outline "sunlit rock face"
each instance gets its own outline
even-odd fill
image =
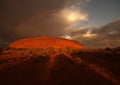
[[[14,48],[28,48],[32,49],[37,48],[41,48],[45,49],[50,48],[59,49],[59,48],[63,49],[67,48],[68,49],[84,49],[85,47],[81,44],[75,41],[62,38],[52,37],[46,36],[41,37],[29,38],[16,41],[10,44],[9,47]]]

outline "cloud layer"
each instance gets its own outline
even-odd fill
[[[84,0],[49,0],[1,0],[0,11],[1,12],[0,17],[0,26],[1,30],[0,31],[0,35],[5,41],[6,42],[10,42],[19,39],[29,37],[41,36],[45,35],[54,36],[59,36],[63,35],[64,31],[64,28],[68,27],[69,25],[73,23],[74,22],[67,23],[63,16],[62,18],[60,14],[60,13],[63,9],[73,6],[78,8],[80,7],[77,7],[76,3],[79,2],[85,3],[88,1]],[[80,3],[79,4],[79,6],[81,6]]]
[[[66,31],[69,36],[71,36],[72,39],[78,41],[82,43],[88,48],[96,48],[111,47],[115,47],[120,46],[120,28],[119,30],[120,26],[120,20],[118,20],[114,22],[106,25],[107,26],[104,26],[98,29],[95,29],[95,28],[91,30],[92,29],[88,27],[84,27],[77,29],[71,28],[69,29],[65,29],[68,31]]]
[[[63,9],[68,2],[67,0],[1,0],[0,11],[0,36],[7,42],[13,41],[21,38],[35,36],[39,36],[44,34],[45,35],[60,35],[61,31],[59,31],[60,27],[62,30],[62,27],[67,26],[61,22],[65,22],[57,18],[56,15],[57,14],[59,10]],[[60,25],[57,25],[61,23],[61,27]],[[58,31],[55,30],[57,29]]]
[[[61,36],[65,34],[69,35],[67,37],[67,38],[76,40],[84,44],[85,44],[86,47],[90,48],[103,47],[110,46],[114,47],[116,46],[120,46],[120,28],[120,20],[117,21],[113,23],[111,23],[101,28],[97,29],[92,29],[86,26],[83,27],[78,29],[74,28],[69,28],[69,26],[77,21],[83,20],[81,21],[87,21],[89,17],[87,14],[82,11],[82,10],[90,0],[0,0],[0,45],[7,44],[10,42],[23,38],[41,36],[47,35],[50,36]],[[68,15],[72,16],[72,19],[77,19],[77,20],[70,22],[65,21],[67,20]],[[65,9],[65,17],[63,16],[61,16],[61,11],[62,13]],[[76,14],[79,17],[75,18]],[[83,16],[82,18],[80,17]]]

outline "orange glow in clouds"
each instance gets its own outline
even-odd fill
[[[84,21],[88,20],[88,16],[80,11],[81,10],[74,10],[68,9],[64,9],[64,11],[63,9],[61,13],[63,18],[67,20],[67,22],[73,22],[80,21]]]

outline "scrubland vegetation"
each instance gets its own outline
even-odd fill
[[[104,49],[100,48],[101,49],[79,49],[81,50],[77,49],[72,49],[68,48],[64,49],[58,48],[60,49],[55,49],[51,47],[47,48],[48,49],[38,48],[34,49],[20,48],[14,48],[6,47],[4,48],[0,48],[0,65],[13,62],[19,62],[17,61],[21,62],[31,59],[36,58],[40,56],[40,57],[44,57],[53,55],[57,54],[60,55],[58,54],[63,54],[65,53],[71,55],[75,57],[76,56],[87,60],[87,62],[91,62],[92,64],[92,61],[97,62],[95,63],[106,62],[118,63],[120,66],[120,47],[112,48],[108,48],[108,47]],[[102,65],[101,63],[100,65]]]
[[[15,76],[20,73],[18,72],[21,71],[16,69],[23,68],[25,64],[26,66],[32,68],[27,71],[27,67],[25,71],[27,72],[31,72],[33,71],[29,71],[34,69],[37,71],[38,69],[41,73],[42,70],[40,69],[46,69],[44,75],[40,78],[42,79],[46,74],[49,71],[46,70],[51,70],[53,72],[50,74],[50,75],[54,76],[58,75],[58,80],[60,76],[61,77],[62,83],[65,83],[66,81],[62,80],[67,74],[66,79],[67,78],[70,78],[68,77],[67,76],[71,76],[75,78],[76,79],[80,79],[77,81],[86,81],[81,79],[84,77],[86,77],[85,78],[90,75],[90,74],[96,76],[95,77],[99,79],[100,78],[100,80],[93,81],[95,80],[93,78],[92,81],[94,82],[89,81],[89,79],[87,79],[88,83],[87,82],[83,82],[86,83],[81,85],[85,85],[90,83],[90,82],[95,84],[96,85],[97,81],[101,83],[97,85],[102,85],[106,83],[104,82],[108,83],[105,85],[119,85],[120,83],[120,47],[112,48],[98,49],[69,49],[71,48],[61,49],[62,48],[55,49],[51,47],[47,48],[48,49],[38,48],[34,49],[20,48],[13,48],[7,47],[5,48],[1,48],[0,51],[0,72],[4,72],[5,71],[1,71],[13,66],[17,66],[16,68],[12,68],[17,70]],[[51,61],[52,56],[57,56],[57,59],[53,61]],[[56,69],[60,69],[58,70],[61,74],[61,75],[58,74],[60,73],[57,73]],[[34,72],[34,75],[38,74],[42,75],[38,72],[39,73]],[[75,77],[79,74],[81,77],[79,78]],[[3,76],[5,75],[7,76],[6,72],[8,71],[6,70]],[[18,64],[22,64],[23,62],[23,66]],[[73,73],[73,71],[76,71],[76,73]],[[66,84],[69,85],[74,85],[72,84]],[[55,64],[56,67],[54,67],[54,65]],[[64,69],[68,69],[68,71],[66,70]],[[99,74],[100,76],[99,78],[98,76]],[[3,81],[5,80],[2,81],[5,83],[7,83]],[[14,81],[17,82],[18,80]],[[21,79],[22,82],[23,84],[24,82],[22,81]],[[20,70],[23,71],[23,70],[24,69]],[[1,77],[0,77],[1,79],[3,78]],[[55,79],[57,78],[55,77],[54,77]],[[66,82],[70,83],[69,82],[69,81]],[[63,66],[62,68],[60,67]],[[53,69],[50,68],[52,67]],[[67,73],[64,72],[66,71]],[[83,72],[85,71],[86,73]],[[54,73],[54,75],[52,74],[53,73]],[[22,79],[23,77],[20,78]],[[12,83],[11,80],[10,82]],[[52,63],[54,62],[54,64]],[[52,64],[53,66],[51,66]],[[89,75],[89,71],[90,73]],[[11,75],[13,75],[12,73]],[[29,75],[31,75],[30,73]],[[91,75],[90,77],[92,77]],[[25,76],[24,78],[26,78]],[[29,78],[28,76],[27,78]],[[74,81],[76,81],[75,79]],[[38,80],[37,82],[39,82]],[[47,83],[46,85],[48,85]],[[69,59],[66,59],[67,58]],[[66,68],[63,68],[64,67]],[[75,75],[72,75],[73,74]],[[62,78],[61,76],[62,75]],[[6,80],[6,77],[5,78]],[[51,80],[50,81],[51,83]],[[57,81],[56,82],[57,84]]]

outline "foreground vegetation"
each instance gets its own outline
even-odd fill
[[[43,73],[39,73],[43,70],[40,69],[44,69],[45,75],[42,76],[41,79],[47,74],[45,73],[49,73],[48,70],[51,70],[52,72],[53,73],[49,75],[52,75],[55,79],[57,78],[53,76],[55,75],[55,76],[57,75],[59,79],[62,74],[63,76],[61,77],[62,83],[65,83],[66,81],[62,80],[65,76],[63,75],[67,75],[66,77],[66,78],[70,78],[68,76],[74,77],[75,81],[77,80],[75,79],[80,79],[77,81],[84,81],[84,82],[85,84],[81,84],[84,85],[86,85],[87,84],[85,83],[87,81],[89,81],[89,79],[85,80],[81,80],[84,76],[85,78],[90,75],[91,74],[92,75],[94,74],[93,78],[94,77],[98,78],[98,80],[94,81],[94,79],[92,80],[95,85],[96,85],[97,81],[102,83],[98,84],[99,85],[105,85],[103,84],[110,85],[119,85],[120,83],[120,47],[114,48],[96,49],[81,49],[83,50],[75,49],[68,49],[70,48],[62,49],[52,49],[54,48],[41,49],[35,48],[37,49],[16,48],[12,48],[6,47],[8,48],[1,48],[0,51],[0,72],[3,77],[6,75],[5,79],[8,77],[6,73],[7,72],[11,72],[13,71],[8,71],[5,69],[12,68],[11,70],[17,69],[16,70],[16,75],[9,73],[10,74],[15,76],[19,75],[19,72],[23,72],[24,75],[22,75],[20,79],[25,78],[31,78],[29,77],[31,74],[28,75],[28,77],[24,76],[27,72],[32,72],[32,74],[34,73],[34,75],[40,74],[41,75]],[[55,69],[60,69],[58,70],[61,74],[61,75],[57,74],[57,70]],[[25,74],[24,73],[23,69],[19,70],[18,69],[20,68],[24,68],[25,70]],[[53,56],[57,58],[56,59],[55,61],[53,57],[53,60],[51,59]],[[79,75],[80,78],[77,78],[77,77],[78,73]],[[30,67],[31,69],[28,70],[26,69]],[[36,70],[35,72],[31,71],[32,70]],[[64,73],[64,71],[67,71],[67,73]],[[76,73],[73,73],[73,71],[76,71]],[[88,82],[87,85],[89,85],[88,84],[92,81]],[[27,67],[27,68],[23,66],[26,65]],[[74,85],[72,84],[66,84],[69,85]],[[75,75],[70,75],[70,74],[74,74]],[[68,71],[66,70],[64,69],[68,69]],[[66,74],[70,73],[69,75]],[[17,82],[18,80],[14,81]],[[76,82],[78,83],[80,83],[81,82]],[[1,77],[0,77],[1,79],[3,78]],[[69,81],[66,82],[70,83],[69,82]],[[16,66],[15,68],[13,67]],[[60,67],[63,66],[62,68]],[[83,72],[85,71],[86,73]],[[3,81],[5,84],[4,80]],[[105,82],[100,82],[103,81]],[[1,81],[0,83],[2,84]],[[53,63],[54,61],[54,65]],[[37,71],[38,73],[36,73]],[[90,73],[89,75],[89,71]],[[12,76],[8,76],[10,77]],[[92,77],[91,75],[90,77]],[[99,79],[100,77],[100,81]],[[24,83],[23,81],[22,83]],[[47,83],[46,85],[48,85]],[[68,62],[69,61],[71,62]],[[33,68],[34,66],[34,69]],[[39,69],[39,72],[38,71]],[[39,80],[38,81],[39,83]],[[51,83],[51,80],[50,81]]]

